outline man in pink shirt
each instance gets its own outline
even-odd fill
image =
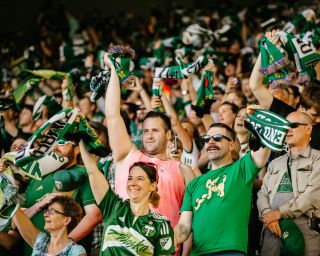
[[[115,192],[124,199],[127,199],[126,185],[129,168],[134,162],[141,161],[155,163],[158,167],[159,178],[158,189],[160,196],[160,202],[159,207],[155,210],[159,213],[169,218],[173,228],[179,220],[179,211],[182,204],[185,187],[195,176],[191,168],[177,161],[168,159],[166,152],[167,144],[171,137],[171,126],[170,119],[164,114],[153,112],[148,113],[143,122],[142,142],[143,152],[139,150],[130,139],[123,120],[120,114],[120,99],[121,89],[116,71],[107,54],[105,54],[104,59],[105,64],[111,70],[111,74],[105,100],[105,112],[107,119],[110,146],[112,150],[112,155],[116,164],[115,187]]]

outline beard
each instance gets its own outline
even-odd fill
[[[206,148],[207,157],[209,161],[214,161],[223,159],[227,153],[227,152],[224,151],[219,147],[215,145],[211,146],[210,146]]]

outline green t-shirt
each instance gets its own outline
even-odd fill
[[[133,255],[141,256],[156,255],[164,255],[174,253],[174,249],[173,230],[168,219],[152,211],[150,211],[147,215],[135,217],[130,208],[129,200],[123,202],[119,197],[115,195],[113,191],[109,189],[99,206],[103,216],[104,222],[104,228],[103,241],[101,247],[100,256],[114,255],[115,256],[122,255],[120,256]]]
[[[54,180],[53,178],[54,172],[43,177],[43,179],[39,181],[40,180],[31,179],[25,193],[25,202],[21,206],[24,208],[28,208],[32,206],[42,197],[46,194],[52,192],[54,187]],[[72,197],[80,204],[83,209],[87,205],[91,204],[95,204],[94,196],[93,196],[89,182],[89,181],[84,182],[84,183],[77,187]],[[40,211],[31,218],[32,222],[36,227],[42,231],[46,231],[44,229],[45,220],[44,222],[44,211]],[[92,239],[90,235],[82,240],[78,243],[85,246],[89,244],[89,246]],[[26,243],[24,243],[25,247],[24,251],[26,256],[31,255],[32,253],[32,248]],[[84,168],[84,166],[77,165],[70,168],[77,169]]]
[[[260,169],[256,167],[251,158],[250,152],[241,159],[233,163],[209,172],[193,179],[188,185],[186,189],[181,212],[186,211],[193,211],[193,217],[192,227],[193,231],[193,238],[192,255],[198,255],[228,250],[237,250],[246,253],[247,249],[248,225],[251,206],[251,193],[254,180]]]

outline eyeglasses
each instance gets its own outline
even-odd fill
[[[57,214],[59,214],[67,217],[68,216],[63,213],[53,208],[49,208],[51,209],[47,209],[43,212],[46,214],[46,213],[50,215]]]
[[[75,143],[71,141],[67,141],[63,139],[61,139],[57,141],[57,143],[59,146],[64,145],[66,145],[70,143],[75,146],[76,144]]]
[[[306,125],[305,126],[309,124],[307,124],[296,122],[292,122],[294,123],[290,123],[290,127],[294,129],[302,125]]]
[[[224,135],[220,134],[216,134],[214,135],[206,135],[201,137],[201,139],[203,143],[208,143],[212,138],[215,142],[219,142],[223,139],[225,139],[229,141],[231,141],[233,140],[228,137]]]

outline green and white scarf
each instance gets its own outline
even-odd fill
[[[196,105],[192,105],[191,108],[195,111],[197,116],[201,118],[202,118],[204,114],[209,114],[211,105],[214,101],[214,94],[212,86],[213,78],[213,72],[211,71],[206,70],[202,75],[200,86],[198,90],[198,94],[197,98]]]
[[[269,148],[273,151],[277,152],[281,152],[283,150],[287,133],[290,128],[290,122],[278,115],[270,111],[259,109],[249,109],[246,114],[246,118],[255,130],[259,138],[258,138],[263,145]]]
[[[282,31],[280,31],[275,34],[279,36],[280,40],[288,54],[290,60],[294,61],[294,62],[299,73],[306,74],[313,69],[320,59],[320,55],[316,51],[316,50],[311,41],[305,41],[291,34],[286,33]]]
[[[203,56],[199,56],[197,60],[194,62],[185,64],[180,57],[177,57],[177,61],[179,65],[175,66],[167,67],[163,67],[165,68],[159,67],[155,68],[155,73],[154,77],[157,78],[163,78],[182,79],[186,79],[188,76],[197,72],[208,63],[208,59],[207,58]]]
[[[119,45],[114,45],[110,44],[108,51],[110,53],[109,57],[115,68],[119,79],[120,84],[125,87],[126,87],[131,76],[134,68],[134,64],[132,60],[136,54],[132,48]],[[108,85],[111,72],[106,69],[102,71],[96,76],[93,76],[90,83],[90,88],[91,94],[90,98],[93,102],[97,101],[101,97],[102,97]]]
[[[2,157],[2,161],[7,165],[4,171],[0,173],[0,232],[9,224],[9,222],[15,213],[18,207],[18,203],[22,201],[22,197],[18,193],[18,188],[15,184],[15,180],[14,177],[13,172],[10,166],[14,159],[13,154],[7,153]]]
[[[17,104],[20,104],[22,100],[28,91],[32,90],[40,81],[40,79],[38,78],[31,78],[29,77],[25,79],[18,84],[17,88],[14,89],[13,94],[14,99]]]
[[[19,167],[26,165],[31,161],[34,161],[39,159],[51,152],[56,145],[58,140],[64,138],[68,140],[74,140],[78,141],[82,138],[88,151],[103,157],[108,153],[99,140],[98,136],[90,126],[83,114],[81,114],[77,108],[69,108],[62,110],[52,117],[37,130],[29,139],[24,147],[19,151],[17,153],[15,157],[15,165]]]
[[[42,106],[44,105],[47,106],[49,117],[49,118],[61,110],[61,106],[58,103],[53,96],[44,95],[40,97],[36,102],[33,109],[33,114],[32,119],[34,120],[38,120],[41,116],[43,112]]]
[[[62,110],[52,117],[37,130],[29,139],[24,147],[19,151],[17,153],[15,157],[15,165],[19,167],[25,165],[29,162],[41,158],[50,152],[56,145],[56,141],[63,138],[70,128],[76,124],[74,122],[79,112],[77,108],[69,108]]]
[[[159,87],[158,82],[161,79],[157,78],[153,78],[152,91],[152,96],[158,96],[160,97],[162,93],[160,89],[160,85]],[[164,107],[162,106],[163,107],[158,107],[154,109],[155,112],[159,112],[164,113],[165,111]]]
[[[290,63],[289,62],[285,57],[283,53],[272,43],[266,38],[268,37],[263,37],[260,42],[261,62],[261,71],[264,76],[269,75],[286,66]]]
[[[63,98],[66,101],[72,101],[73,95],[74,95],[73,90],[73,81],[70,73],[62,72],[53,70],[41,69],[39,70],[27,70],[27,71],[35,76],[41,77],[47,79],[61,79],[61,80],[66,78],[67,80],[67,85],[63,90],[62,92]]]

